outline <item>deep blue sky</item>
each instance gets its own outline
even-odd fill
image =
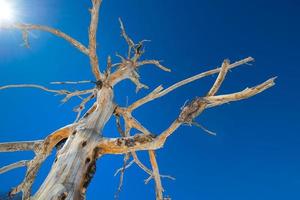
[[[250,99],[233,103],[205,111],[197,120],[218,134],[215,138],[194,127],[182,127],[170,138],[163,149],[157,152],[161,173],[175,176],[177,181],[163,180],[166,195],[170,195],[174,200],[211,200],[228,199],[233,200],[300,199],[300,161],[299,84],[300,70],[299,65],[300,47],[300,2],[295,0],[277,1],[264,1],[258,0],[246,1],[208,0],[204,1],[194,0],[177,1],[173,0],[104,0],[100,15],[99,46],[100,59],[103,64],[107,55],[114,55],[116,51],[124,54],[126,45],[120,36],[118,17],[122,18],[130,35],[137,41],[144,38],[153,41],[146,46],[146,58],[164,59],[164,64],[173,69],[172,73],[163,72],[154,67],[147,66],[140,71],[143,82],[153,88],[161,83],[166,86],[190,76],[219,65],[223,59],[228,58],[233,61],[252,55],[257,61],[251,66],[244,66],[231,71],[219,93],[235,92],[262,82],[273,76],[278,76],[276,86]],[[22,48],[21,34],[17,31],[0,31],[0,84],[25,83],[37,83],[47,85],[52,81],[75,80],[86,80],[92,78],[88,59],[64,41],[46,33],[34,32],[30,35],[31,49]],[[52,131],[73,121],[75,116],[71,109],[80,102],[74,100],[62,106],[59,102],[60,98],[37,90],[25,89],[14,89],[0,92],[1,111],[0,142],[43,138]],[[90,5],[88,0],[10,0],[16,3],[20,21],[49,25],[60,29],[86,44],[89,18],[88,9]],[[180,108],[186,100],[205,94],[216,76],[195,82],[179,89],[165,97],[148,104],[135,113],[136,117],[155,133],[161,133],[178,114]],[[88,190],[87,199],[113,199],[119,179],[113,176],[116,169],[122,166],[122,156],[106,156],[98,161],[97,172]],[[153,182],[145,186],[143,180],[148,176],[135,166],[126,171],[123,190],[119,199],[154,199],[154,191]],[[142,91],[136,95],[132,84],[128,80],[116,88],[116,102],[124,106],[128,95],[129,103],[149,92]],[[0,191],[5,192],[17,184],[24,178],[24,169],[18,169],[0,176]],[[18,153],[0,154],[0,166],[33,156],[30,152]],[[53,160],[53,155],[42,167],[34,188],[36,190],[48,171]],[[111,122],[105,129],[105,136],[117,136],[117,131]],[[141,157],[147,165],[147,153],[140,153]]]

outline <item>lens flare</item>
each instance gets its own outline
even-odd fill
[[[8,0],[0,0],[0,23],[5,23],[13,21],[14,17],[14,13],[12,7],[12,6],[9,2]]]

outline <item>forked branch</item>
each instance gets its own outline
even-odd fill
[[[149,94],[143,98],[135,102],[128,107],[129,110],[132,111],[136,109],[144,104],[161,97],[178,88],[192,82],[205,77],[208,76],[218,73],[221,71],[222,67],[220,67],[215,69],[204,72],[183,80],[174,84],[167,88],[163,90],[162,86],[157,87],[156,89]],[[254,61],[255,60],[251,57],[247,57],[247,58],[241,60],[233,63],[227,66],[226,68],[226,72],[229,70],[244,64]],[[222,74],[224,73],[225,76],[225,74],[223,71]]]
[[[217,106],[226,103],[239,100],[246,99],[257,94],[258,94],[271,87],[275,84],[274,82],[275,78],[271,78],[263,83],[248,89],[235,93],[224,95],[203,97],[199,97],[192,101],[191,103],[184,107],[179,116],[167,129],[157,136],[152,135],[138,134],[133,136],[122,138],[107,138],[100,142],[99,146],[101,149],[101,154],[122,154],[134,151],[149,150],[155,150],[161,148],[164,144],[167,138],[183,124],[192,122],[206,107],[208,108]]]

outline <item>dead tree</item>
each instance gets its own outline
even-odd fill
[[[35,88],[56,94],[65,96],[62,101],[65,102],[74,97],[78,97],[83,100],[75,110],[78,114],[75,122],[59,129],[40,140],[19,142],[0,143],[0,152],[32,151],[36,154],[32,160],[23,160],[1,168],[0,174],[19,167],[26,167],[27,171],[23,182],[11,190],[10,195],[14,195],[21,192],[24,200],[32,199],[39,200],[62,199],[85,199],[85,195],[88,185],[92,178],[96,168],[96,160],[107,154],[124,154],[124,166],[118,171],[121,175],[119,190],[122,185],[124,171],[133,164],[136,164],[149,175],[148,181],[153,179],[155,183],[156,199],[160,200],[164,199],[161,177],[173,178],[160,174],[155,154],[156,150],[162,148],[169,137],[183,124],[197,125],[209,133],[214,134],[193,121],[206,109],[212,108],[226,103],[245,99],[253,96],[273,86],[275,77],[270,79],[258,85],[233,93],[221,95],[217,93],[229,70],[253,61],[252,56],[232,63],[227,60],[223,61],[220,67],[196,75],[176,83],[166,88],[160,85],[147,95],[126,107],[119,106],[114,100],[114,89],[117,84],[127,79],[131,80],[136,86],[136,91],[148,87],[140,82],[140,77],[137,70],[145,65],[153,65],[167,72],[172,71],[165,67],[157,60],[142,60],[144,40],[136,43],[127,35],[121,19],[120,21],[121,35],[125,40],[128,46],[128,51],[125,56],[118,55],[121,61],[114,63],[108,56],[106,70],[100,71],[97,53],[97,34],[99,10],[102,0],[92,0],[91,17],[88,34],[89,42],[88,47],[61,31],[47,26],[24,24],[17,24],[7,25],[1,28],[18,30],[22,32],[25,44],[29,47],[28,32],[32,30],[46,31],[59,37],[68,42],[89,58],[95,81],[65,82],[53,82],[53,84],[78,84],[90,82],[95,84],[91,89],[79,91],[57,90],[34,84],[9,85],[0,87],[1,90],[12,88]],[[152,133],[151,130],[142,125],[134,116],[134,111],[145,104],[169,93],[182,86],[212,74],[218,74],[217,78],[209,91],[201,97],[197,97],[189,103],[185,104],[179,112],[178,117],[164,130],[157,134]],[[41,165],[59,143],[63,147],[57,152],[57,156],[47,177],[36,193],[31,195],[31,189],[37,173]],[[111,117],[116,117],[116,124],[121,136],[117,138],[108,138],[102,129]],[[136,153],[138,151],[148,151],[151,167],[145,166],[139,159]],[[89,108],[85,108],[86,103],[92,100],[96,102]],[[138,134],[132,134],[132,129],[139,130]],[[124,128],[120,122],[121,117],[124,121]]]

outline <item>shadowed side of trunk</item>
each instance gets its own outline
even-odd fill
[[[85,195],[86,189],[96,169],[96,160],[99,156],[98,144],[101,139],[101,130],[111,116],[114,108],[112,98],[113,100],[113,94],[111,88],[102,88],[97,95],[97,108],[89,115],[81,121],[76,129],[67,140],[62,149],[57,152],[57,156],[46,179],[33,198],[36,200],[69,199],[71,200],[84,199]]]

